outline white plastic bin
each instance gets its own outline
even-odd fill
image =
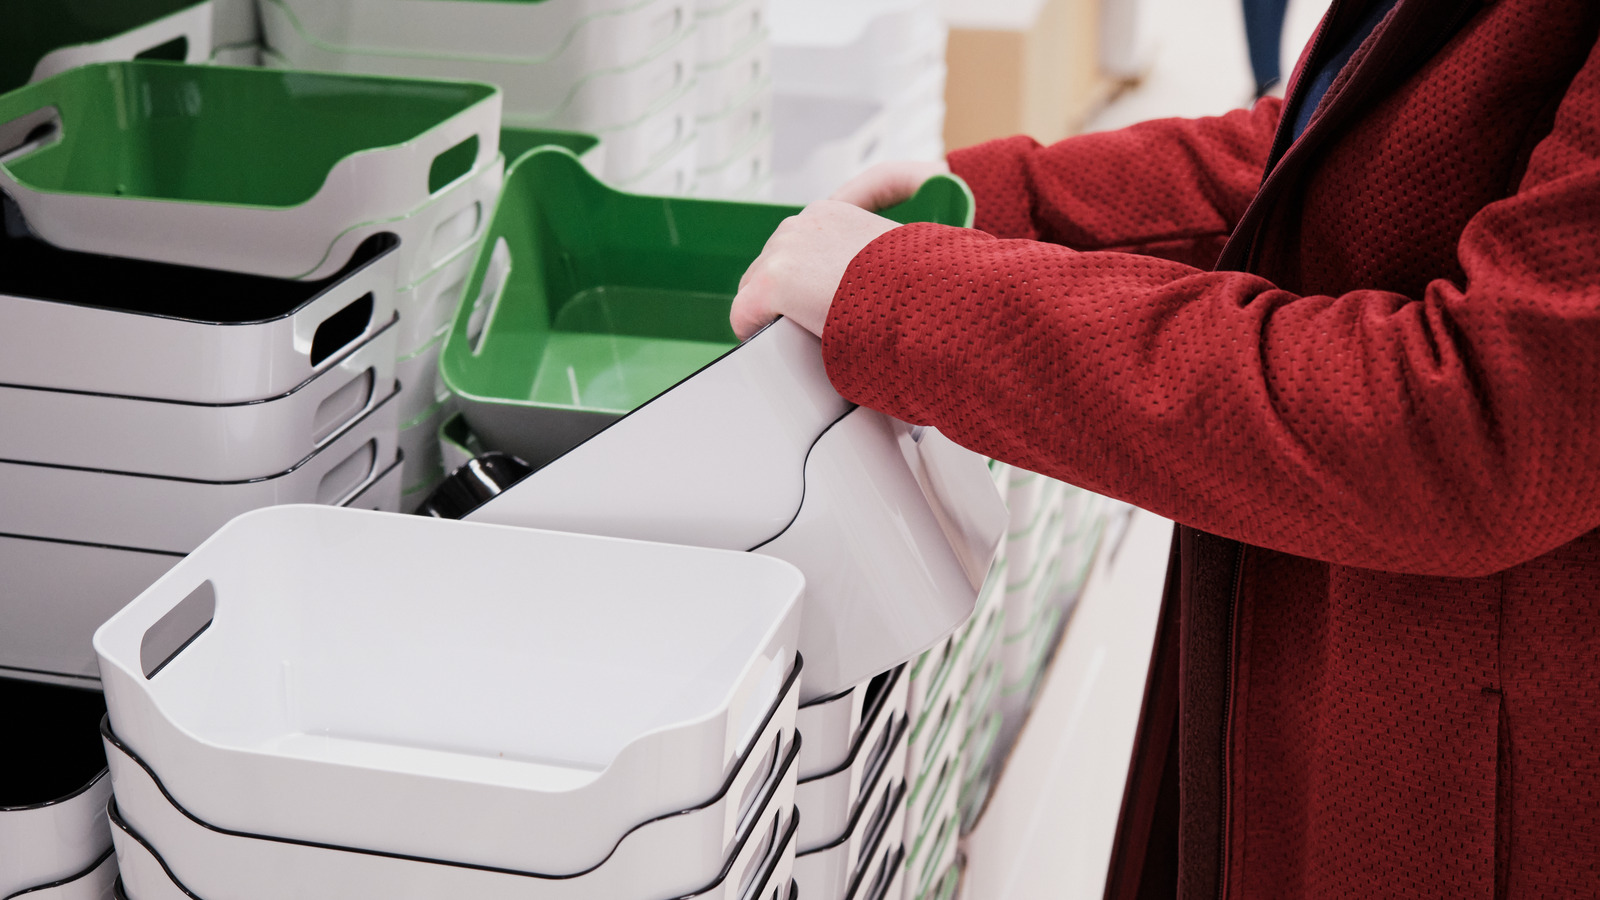
[[[836,882],[841,873],[848,880],[871,855],[877,840],[885,834],[887,824],[901,815],[905,807],[906,787],[903,772],[905,760],[904,719],[898,725],[894,752],[872,775],[861,800],[853,810],[845,833],[833,841],[797,855],[797,868],[806,873],[807,879],[824,883]],[[803,809],[799,818],[804,822]]]
[[[379,237],[361,247],[340,272],[322,283],[281,280],[63,251],[29,239],[0,239],[0,384],[210,404],[239,403],[287,393],[338,363],[342,352],[388,325],[394,314],[398,251],[393,237]]]
[[[113,886],[118,876],[117,863],[113,850],[108,846],[99,859],[82,871],[47,884],[36,886],[15,896],[24,900],[107,900],[112,896]]]
[[[773,0],[771,23],[774,74],[780,91],[888,102],[929,67],[943,65],[947,31],[936,4],[927,0]]]
[[[121,818],[161,855],[174,876],[198,895],[265,900],[284,896],[333,900],[357,894],[395,898],[465,896],[483,899],[579,898],[648,900],[690,893],[713,882],[759,824],[770,824],[761,815],[782,792],[792,801],[796,747],[793,738],[793,722],[798,671],[791,672],[783,695],[772,707],[756,741],[746,750],[716,796],[697,807],[633,826],[600,865],[582,874],[553,876],[383,854],[356,848],[335,848],[216,829],[172,803],[156,775],[107,729],[105,740]]]
[[[799,846],[803,852],[831,843],[844,834],[856,806],[863,798],[869,775],[894,751],[893,740],[904,740],[906,688],[905,679],[898,679],[881,702],[875,703],[872,718],[866,721],[846,760],[837,768],[801,780],[797,788],[796,803],[802,815]]]
[[[702,67],[715,66],[737,53],[753,36],[764,32],[767,24],[769,0],[700,0],[695,12],[699,62]]]
[[[471,267],[476,247],[474,242],[459,249],[453,257],[429,273],[420,281],[398,291],[395,297],[395,307],[400,319],[396,341],[398,356],[405,357],[428,344],[447,330]]]
[[[7,762],[0,774],[0,896],[10,897],[22,891],[82,876],[101,859],[110,842],[103,810],[112,790],[103,759],[92,741],[103,707],[98,693],[67,687],[0,678],[0,707],[5,709],[9,725]]]
[[[277,397],[216,405],[17,387],[0,387],[0,416],[8,425],[0,431],[0,458],[11,461],[217,482],[243,480],[276,474],[295,467],[337,439],[351,423],[374,410],[395,391],[395,334],[392,319],[387,327],[342,354],[310,380]]]
[[[174,802],[219,828],[537,872],[575,873],[601,861],[629,826],[713,796],[775,698],[796,650],[803,579],[793,568],[746,554],[301,505],[256,511],[230,522],[95,634],[115,732],[164,779]],[[191,608],[208,611],[162,654],[146,645]]]
[[[905,823],[905,788],[901,783],[890,799],[890,818],[876,822],[860,821],[856,827],[869,830],[862,840],[859,860],[850,859],[850,842],[841,841],[827,847],[796,854],[795,877],[801,896],[818,900],[852,900],[872,897],[874,888],[881,891],[893,875],[888,869],[900,857]]]
[[[208,482],[77,469],[25,463],[0,462],[0,533],[176,553],[188,553],[228,520],[251,509],[290,503],[344,504],[379,478],[395,458],[394,404],[390,399],[351,424],[342,434],[295,468],[253,481]]]
[[[504,116],[506,123],[526,127],[564,128],[595,132],[637,120],[693,78],[697,44],[678,3],[665,15],[681,23],[638,56],[593,65],[578,54],[564,54],[548,61],[525,57],[412,54],[357,52],[311,42],[288,22],[285,8],[269,0],[260,6],[271,52],[265,58],[269,65],[315,71],[474,81],[496,85],[504,92]],[[467,8],[496,5],[510,9],[527,9],[532,3],[469,3]],[[438,31],[459,34],[465,30],[451,24]],[[437,2],[407,4],[412,7],[447,5]]]
[[[797,824],[792,805],[792,770],[768,800],[712,884],[679,896],[676,900],[740,900],[752,896],[766,896],[771,883],[787,883],[793,872],[794,838]],[[181,883],[179,874],[160,854],[160,848],[130,825],[115,801],[108,809],[125,895],[133,900],[180,900],[200,895],[186,883]],[[363,895],[374,888],[367,883],[333,883],[309,891],[304,896],[350,897]],[[440,896],[429,884],[411,883],[388,895],[400,900],[431,900]],[[573,891],[567,896],[578,896],[588,900],[614,900],[617,895]],[[230,878],[228,897],[241,896]],[[521,898],[541,896],[524,891],[511,895]],[[442,896],[456,896],[452,887]],[[266,891],[264,896],[283,896]],[[645,896],[667,896],[657,893]]]
[[[446,85],[301,72],[290,75],[254,69],[129,62],[104,64],[72,70],[7,94],[0,109],[0,188],[16,203],[34,235],[64,249],[285,278],[317,280],[335,273],[367,237],[380,232],[397,232],[406,246],[425,247],[456,212],[442,201],[500,164],[498,144],[502,94],[491,86],[456,83]],[[386,146],[362,146],[364,131],[354,126],[335,147],[358,147],[332,163],[316,192],[293,206],[178,198],[158,182],[123,196],[94,178],[61,176],[60,172],[109,170],[155,153],[232,154],[229,164],[243,170],[265,165],[275,156],[302,152],[306,122],[327,129],[327,115],[318,100],[337,96],[347,108],[361,98],[387,109],[410,105],[410,117],[394,116],[403,139]],[[252,144],[222,130],[236,125],[239,96],[280,98],[270,125]],[[171,133],[149,109],[178,110],[197,124],[183,133],[196,135],[197,147],[158,143],[155,133]],[[124,118],[141,111],[148,122],[116,132],[92,127],[97,109],[123,102]],[[222,179],[194,196],[254,198],[259,190],[246,181]],[[66,169],[42,164],[49,154],[67,153],[85,164]],[[214,126],[198,127],[212,109],[224,118]],[[463,173],[435,186],[436,176]],[[145,99],[138,107],[124,97],[134,94]],[[127,135],[121,142],[106,139],[112,133]]]
[[[289,37],[350,54],[432,57],[500,58],[529,62],[558,60],[581,71],[623,65],[640,58],[663,41],[690,28],[694,8],[688,0],[560,0],[556,2],[479,0],[265,0],[261,4],[267,45],[278,48]]]

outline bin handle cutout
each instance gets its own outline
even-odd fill
[[[429,171],[428,182],[428,191],[430,195],[438,193],[444,188],[470,173],[478,154],[479,139],[477,134],[472,134],[462,141],[438,154],[432,161]]]
[[[339,350],[349,345],[366,332],[371,323],[375,301],[373,292],[369,292],[331,315],[319,325],[313,335],[309,359],[311,367],[315,367],[331,357]]]
[[[213,620],[215,611],[215,591],[211,580],[205,580],[147,629],[141,640],[140,651],[140,665],[145,678],[151,679],[208,629]]]
[[[374,471],[377,457],[377,440],[369,440],[330,469],[319,482],[315,503],[325,505],[342,505],[350,501],[369,481]]]
[[[59,143],[64,136],[61,114],[56,106],[47,106],[19,116],[0,125],[0,164],[8,163],[19,158]]]
[[[179,36],[152,46],[134,55],[134,60],[153,60],[179,62],[185,62],[188,57],[189,43],[186,35]]]
[[[314,444],[319,447],[360,413],[367,408],[373,398],[376,377],[374,368],[369,367],[333,392],[321,401],[314,415],[312,425]]]
[[[739,889],[736,895],[742,898],[746,896],[753,882],[771,860],[770,856],[773,846],[778,838],[780,817],[774,816],[765,836],[746,864],[745,868],[740,874],[738,880]]]
[[[470,351],[475,356],[480,354],[484,336],[503,296],[512,268],[512,261],[508,243],[503,236],[497,238],[477,296],[474,300],[467,324],[467,338]]]

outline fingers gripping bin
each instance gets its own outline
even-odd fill
[[[93,738],[94,724],[105,708],[98,692],[0,678],[0,703],[11,725],[6,765],[0,769],[0,896],[10,897],[50,886],[63,898],[98,896],[85,890],[96,884],[110,884],[100,867],[111,845],[103,810],[112,792],[103,757]]]
[[[457,182],[498,163],[499,94],[492,86],[149,62],[122,62],[76,68],[0,97],[0,189],[13,199],[35,235],[61,248],[282,278],[319,279],[335,272],[363,240],[430,204]],[[185,165],[170,165],[174,153],[182,153]]]
[[[320,507],[282,507],[250,513],[228,524],[97,632],[95,641],[115,733],[161,777],[173,802],[216,828],[524,871],[573,874],[603,861],[630,826],[714,796],[778,695],[795,652],[803,579],[792,567],[742,554]],[[467,570],[437,563],[462,553],[481,560]]]
[[[982,461],[931,430],[924,434],[867,411],[853,412],[826,381],[817,340],[783,321],[736,348],[726,318],[739,277],[793,207],[626,195],[599,184],[562,150],[539,150],[515,165],[441,358],[441,374],[483,443],[544,467],[468,516],[474,520],[761,552],[799,564],[813,587],[800,648],[808,660],[801,701],[837,692],[901,663],[965,619],[1003,528],[1004,513]],[[960,182],[940,178],[892,216],[965,221],[971,208]]]
[[[306,843],[216,828],[176,805],[156,774],[107,728],[102,728],[117,798],[117,821],[148,844],[174,878],[199,896],[329,898],[357,895],[399,898],[457,896],[480,898],[645,900],[689,894],[724,879],[749,884],[768,853],[757,845],[772,838],[777,815],[793,805],[797,746],[792,727],[797,670],[792,670],[781,695],[768,712],[757,739],[750,744],[715,797],[701,805],[634,826],[599,865],[583,872],[556,875],[499,869]]]
[[[22,3],[6,7],[6,30],[0,33],[0,94],[32,81],[38,81],[71,68],[97,62],[155,58],[197,63],[206,61],[211,55],[213,3],[190,0],[134,0],[91,7],[75,4]]]

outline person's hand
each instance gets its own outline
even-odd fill
[[[788,317],[820,337],[834,295],[850,262],[869,243],[898,224],[845,202],[826,200],[809,205],[799,214],[783,221],[766,243],[765,248],[743,276],[729,318],[738,339],[745,340],[778,316]]]
[[[929,177],[950,172],[948,165],[942,161],[892,161],[875,165],[846,183],[832,194],[829,199],[845,202],[869,211],[881,210],[909,199]]]

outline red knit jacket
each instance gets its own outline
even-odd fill
[[[1043,147],[1019,137],[952,153],[950,163],[975,189],[979,231],[916,224],[889,231],[857,255],[840,283],[823,337],[829,374],[846,398],[943,431],[973,449],[1173,517],[1180,529],[1108,894],[1250,898],[1600,896],[1600,164],[1600,5],[1584,0],[1402,0],[1335,80],[1301,139],[1291,144],[1275,99],[1218,118],[1158,121]],[[1360,0],[1336,0],[1300,68],[1312,69],[1363,12]]]

